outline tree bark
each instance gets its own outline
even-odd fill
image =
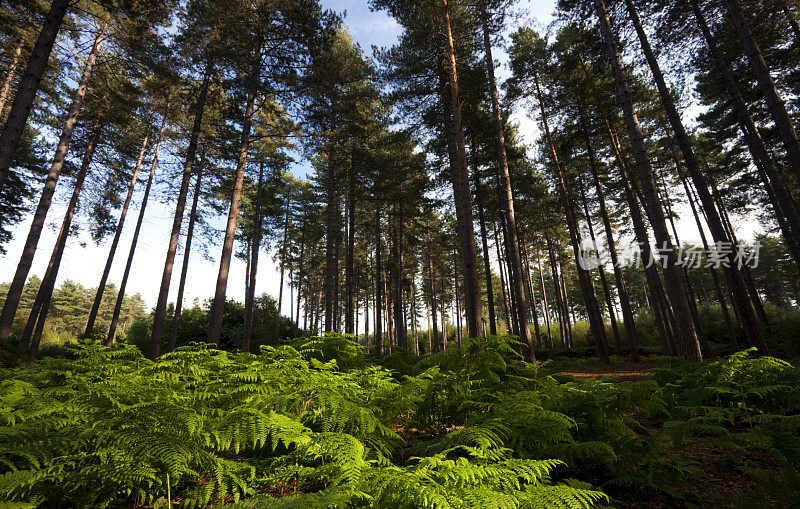
[[[148,357],[154,360],[160,355],[161,341],[166,313],[167,303],[175,255],[177,248],[190,180],[194,172],[196,150],[202,126],[202,120],[205,108],[213,67],[213,61],[207,60],[203,78],[199,93],[194,120],[182,173],[182,178],[176,205],[172,229],[169,242],[156,306],[154,314],[154,322],[149,346]]]
[[[662,104],[664,106],[678,145],[684,158],[689,174],[692,179],[701,201],[708,208],[713,202],[708,184],[700,168],[699,162],[692,148],[691,143],[651,47],[632,0],[625,0],[627,8],[658,89]],[[743,327],[751,345],[757,347],[762,353],[766,353],[766,345],[762,336],[754,313],[748,302],[747,291],[740,271],[736,269],[736,255],[737,245],[726,233],[716,209],[712,207],[708,217],[711,234],[716,243],[728,243],[733,247],[727,257],[730,264],[729,278],[733,297],[733,305],[736,306],[743,321]]]
[[[95,297],[87,322],[84,334],[84,337],[90,337],[93,331],[96,319],[102,300],[106,284],[121,235],[128,210],[136,184],[138,180],[138,176],[149,140],[150,128],[154,114],[154,109],[149,116],[147,125],[148,130],[143,140],[135,165],[125,200],[122,207],[113,239],[109,251],[106,262],[96,293]]]
[[[736,0],[724,0],[723,3],[728,12],[746,56],[750,64],[781,139],[786,150],[791,165],[795,172],[800,176],[800,142],[786,107],[785,103],[778,90],[771,75],[762,53],[751,32],[748,24]]]
[[[203,154],[199,165],[196,170],[197,176],[187,230],[179,284],[168,345],[168,351],[173,351],[177,344],[177,340],[181,318],[186,279],[188,272],[188,267],[191,251],[191,247],[194,227],[197,216],[197,210],[199,199],[201,193],[202,171],[203,163],[205,158]]]
[[[26,326],[20,339],[20,345],[28,350],[31,355],[35,355],[37,352],[61,262],[82,188],[95,152],[102,130],[99,121],[95,121],[92,127],[89,141],[86,147],[80,168],[77,175],[72,195],[64,216],[58,236],[52,252],[51,257],[28,319]]]
[[[506,230],[508,234],[505,238],[507,245],[507,259],[509,263],[509,283],[514,296],[515,305],[514,309],[519,327],[519,338],[527,345],[527,352],[526,361],[535,362],[535,354],[528,321],[528,312],[523,280],[523,273],[514,207],[514,201],[509,172],[504,138],[503,125],[495,74],[487,15],[484,2],[481,2],[482,27],[485,59],[494,125],[494,131],[497,148],[500,205],[505,218]]]
[[[567,190],[565,176],[552,139],[549,127],[547,114],[543,102],[538,77],[534,74],[534,83],[546,139],[549,146],[556,175],[558,189],[566,216],[566,220],[576,262],[577,269],[583,297],[597,354],[605,364],[609,362],[606,344],[605,327],[598,303],[590,272],[582,266],[583,255],[581,251],[582,240],[573,205]]]
[[[261,249],[262,229],[262,215],[261,211],[263,187],[263,178],[264,162],[260,161],[259,172],[256,193],[254,217],[255,222],[250,251],[250,267],[247,275],[248,281],[245,299],[245,319],[243,337],[242,351],[246,353],[250,352],[251,346],[252,330],[255,302],[255,290],[257,275],[259,253]],[[302,258],[302,247],[301,249],[301,260]],[[299,318],[299,308],[298,310],[298,320]],[[291,301],[289,306],[292,307]]]
[[[290,198],[287,195],[285,208],[284,231],[281,248],[279,252],[280,262],[279,292],[277,304],[277,310],[275,330],[276,339],[279,334],[280,330],[281,321],[280,317],[281,315],[283,292],[286,251],[286,247],[288,235]]]
[[[465,305],[468,333],[470,337],[480,337],[482,326],[480,304],[480,289],[478,281],[476,246],[473,229],[472,204],[466,157],[457,71],[448,5],[449,0],[443,0],[443,30],[445,34],[448,78],[452,106],[451,133],[455,148],[452,169],[453,191],[458,227],[459,246],[463,268],[464,280]]]
[[[234,240],[239,217],[239,211],[251,134],[251,128],[256,92],[258,87],[257,83],[260,77],[261,51],[257,51],[256,61],[250,78],[253,82],[248,93],[242,130],[242,139],[237,162],[236,174],[220,260],[220,265],[215,293],[210,312],[210,318],[208,342],[213,345],[218,345],[220,339],[224,309],[226,301],[226,291]],[[278,314],[278,322],[280,322],[280,308]]]
[[[42,193],[34,214],[32,223],[13,279],[9,287],[0,317],[0,342],[7,342],[11,332],[11,326],[19,304],[19,300],[32,263],[34,258],[39,239],[42,232],[58,179],[63,169],[72,134],[80,113],[95,63],[105,36],[107,26],[103,25],[94,38],[93,46],[88,56],[59,138],[55,154],[45,181]],[[11,114],[0,138],[0,190],[5,170],[9,168],[13,152],[5,159],[5,151],[13,145],[14,152],[19,141],[19,134],[15,139],[7,139],[6,133],[13,138],[16,124],[21,121],[23,125],[18,127],[21,133],[31,105],[25,111],[25,118],[13,116],[23,113],[17,111],[17,103],[27,91],[20,90],[15,99]],[[36,55],[37,47],[31,60],[41,57]],[[47,24],[51,22],[52,11],[48,16]],[[35,93],[35,87],[31,92],[31,102]],[[29,78],[27,69],[24,80]],[[60,22],[53,28],[56,32]],[[39,84],[37,79],[33,85]],[[54,0],[53,7],[57,6]]]
[[[375,250],[375,313],[375,335],[374,342],[376,355],[382,355],[383,351],[382,314],[382,288],[383,284],[382,277],[381,243],[380,226],[380,207],[376,203],[375,214],[375,228],[374,232]]]
[[[545,283],[543,275],[542,265],[537,253],[537,266],[539,273],[542,290],[542,296],[543,314],[544,314],[548,331],[548,341],[550,350],[552,351],[554,346],[553,343],[551,326],[550,309],[548,301]]]
[[[345,280],[345,291],[346,295],[345,310],[345,325],[344,329],[346,334],[354,334],[354,330],[356,323],[356,317],[354,314],[354,300],[355,296],[354,285],[354,255],[355,233],[355,211],[356,175],[355,160],[356,148],[351,149],[351,163],[348,175],[347,207],[347,219],[348,223],[346,253]]]
[[[516,319],[512,318],[511,309],[511,305],[507,290],[504,266],[504,262],[500,248],[499,229],[496,224],[494,233],[497,255],[499,269],[499,273],[503,298],[505,314],[507,329],[507,333],[512,334],[516,331]]]
[[[612,331],[615,341],[615,348],[618,353],[622,352],[621,340],[614,311],[614,307],[610,287],[607,282],[603,265],[598,265],[598,270],[608,310]],[[590,238],[594,246],[598,246],[595,235],[584,187],[581,182],[580,187],[582,201]]]
[[[689,308],[688,297],[677,270],[677,257],[669,236],[664,215],[658,196],[651,165],[625,73],[609,17],[603,0],[594,0],[600,24],[614,72],[618,97],[632,144],[642,189],[645,199],[644,205],[656,239],[665,255],[664,271],[666,286],[669,293],[676,324],[675,330],[682,356],[702,361],[702,354],[699,341]]]
[[[552,278],[555,292],[556,304],[556,313],[559,323],[559,331],[562,350],[567,350],[567,319],[564,313],[565,309],[563,302],[562,289],[560,283],[560,279],[558,275],[558,267],[553,249],[552,243],[548,235],[545,235],[547,245]]]
[[[133,260],[134,255],[146,208],[152,184],[166,122],[166,113],[165,111],[154,150],[153,158],[141,205],[128,256],[121,284],[120,284],[108,334],[105,343],[106,346],[111,346],[115,338],[117,326],[121,309],[124,299],[125,291]]]
[[[634,229],[635,237],[639,245],[641,257],[645,264],[645,274],[650,294],[650,299],[653,310],[654,320],[658,329],[664,355],[677,355],[674,328],[669,299],[664,290],[657,268],[651,262],[654,258],[651,250],[649,238],[642,213],[629,179],[625,162],[623,158],[619,142],[607,118],[601,111],[609,136],[610,144],[614,153],[624,188],[625,196]]]
[[[482,188],[476,181],[476,202],[478,213],[482,244],[482,248],[486,287],[488,315],[490,331],[491,336],[497,334],[495,310],[494,307],[494,294],[492,282],[492,276],[489,257],[488,236],[485,219],[482,195]]]
[[[10,169],[42,78],[46,70],[48,61],[64,19],[66,12],[70,5],[70,0],[51,0],[50,8],[27,63],[26,69],[20,79],[18,88],[8,116],[0,134],[0,191],[2,190],[6,176]],[[85,85],[77,109],[70,108],[70,112],[67,118],[67,124],[71,123],[74,127],[85,92]],[[4,324],[0,324],[0,339],[6,340]],[[91,67],[89,61],[94,65],[94,59],[91,53],[87,65],[89,70],[86,81],[91,73]],[[94,46],[99,50],[98,37]],[[104,35],[105,25],[99,33]],[[63,136],[58,145],[62,146]],[[79,84],[78,90],[82,89]]]
[[[615,276],[615,280],[624,322],[625,334],[631,357],[634,362],[638,360],[639,339],[634,316],[616,247],[609,215],[605,199],[604,190],[600,180],[595,151],[589,133],[583,105],[580,103],[580,118],[582,131],[586,142],[589,159],[589,166],[592,176],[605,231],[607,243]]]
[[[717,298],[720,304],[723,316],[732,346],[737,346],[737,341],[735,331],[733,327],[726,301],[720,282],[718,273],[712,265],[709,269],[711,273],[715,288]],[[685,178],[681,174],[680,177],[700,235],[704,250],[709,253],[709,245],[702,226],[693,195]]]

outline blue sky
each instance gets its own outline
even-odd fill
[[[154,304],[160,282],[174,207],[151,200],[140,239],[127,293],[140,293],[149,306]],[[324,7],[347,13],[346,20],[355,41],[359,43],[367,55],[371,55],[371,45],[386,46],[393,44],[401,30],[396,22],[384,13],[370,11],[366,2],[353,0],[321,0]],[[106,259],[109,239],[99,246],[94,245],[85,233],[76,238],[70,239],[59,274],[59,281],[70,279],[89,287],[96,286]],[[193,253],[187,279],[186,302],[190,303],[196,298],[203,300],[213,295],[218,267],[218,262],[203,259],[200,253]],[[52,205],[48,218],[48,227],[43,233],[30,275],[43,275],[56,235],[55,228],[63,215],[65,198]],[[521,23],[544,30],[554,7],[555,0],[524,0],[516,6],[523,14]],[[15,232],[14,239],[7,247],[8,254],[0,258],[0,281],[11,281],[30,223],[29,217],[19,225]],[[130,244],[130,237],[138,211],[141,189],[134,198],[109,281],[116,283],[120,280],[125,257]],[[270,256],[261,256],[256,292],[265,292],[277,297],[279,282],[278,271]],[[228,286],[228,297],[242,301],[244,292],[244,264],[237,258],[232,263]],[[525,140],[531,144],[538,129],[525,112],[515,111],[511,120],[518,122]],[[690,241],[698,237],[687,206],[683,208],[679,229],[686,231],[681,241]],[[505,53],[502,48],[495,48],[495,57],[501,65],[497,75],[501,79],[507,76]],[[181,257],[176,262],[171,289],[171,300],[176,293]],[[298,176],[305,175],[308,165],[300,160],[293,170]],[[70,188],[66,179],[58,186],[62,197]],[[753,224],[742,232],[742,238],[752,238]],[[289,315],[287,286],[282,312]],[[210,254],[216,257],[219,251],[218,245],[210,247]]]

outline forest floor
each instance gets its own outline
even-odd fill
[[[758,507],[776,507],[779,503],[761,482],[747,471],[755,469],[772,472],[780,479],[779,467],[772,457],[759,451],[735,449],[730,447],[722,447],[709,438],[693,438],[675,454],[685,466],[697,470],[699,474],[695,479],[690,480],[685,488],[676,490],[674,498],[668,497],[662,492],[645,493],[631,486],[631,491],[621,490],[611,494],[617,502],[616,507],[643,508],[642,498],[647,498],[646,508],[668,508],[697,507],[696,503],[714,501],[724,507],[735,505],[737,500],[751,502],[758,500],[763,504]],[[566,375],[581,379],[603,378],[610,377],[614,380],[635,382],[645,380],[653,376],[657,363],[652,361],[618,361],[610,364],[594,363],[583,364],[558,371],[559,375]],[[663,428],[663,419],[652,419],[644,413],[628,413],[637,432],[657,432]],[[699,495],[696,502],[682,498],[688,494]]]
[[[611,377],[623,381],[640,381],[648,377],[653,375],[652,369],[656,367],[656,363],[651,361],[632,362],[624,361],[604,365],[600,363],[592,364],[586,364],[568,369],[560,372],[559,374],[573,376],[577,378],[592,378]]]

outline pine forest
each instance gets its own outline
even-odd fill
[[[800,0],[0,0],[0,508],[326,508],[439,509],[800,507]]]

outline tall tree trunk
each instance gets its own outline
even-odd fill
[[[518,329],[517,324],[517,319],[516,314],[512,313],[513,305],[513,300],[507,285],[507,281],[505,265],[505,260],[502,254],[500,247],[499,233],[498,232],[499,228],[495,225],[495,239],[499,269],[501,285],[503,293],[504,305],[506,317],[507,329],[509,334],[517,334]],[[501,225],[503,221],[501,215]]]
[[[527,345],[527,354],[526,359],[530,362],[535,362],[535,354],[528,321],[528,312],[523,280],[523,272],[514,206],[513,194],[508,167],[503,128],[503,124],[495,75],[487,13],[485,7],[485,3],[481,1],[481,10],[485,63],[488,77],[489,93],[491,100],[495,139],[497,145],[500,206],[504,215],[508,235],[504,237],[507,244],[507,259],[509,263],[509,283],[514,296],[515,305],[514,309],[519,327],[519,338]]]
[[[348,176],[347,214],[348,226],[346,251],[345,284],[346,289],[345,318],[345,334],[353,334],[356,318],[354,315],[354,269],[355,220],[355,194],[356,190],[355,165],[355,150],[353,150],[351,156],[351,167]]]
[[[71,0],[52,0],[49,11],[28,60],[26,68],[20,79],[17,91],[8,116],[0,134],[0,192],[2,190],[6,176],[9,171],[25,127],[42,78],[46,70],[48,61]],[[75,124],[86,89],[84,85],[77,108],[70,108],[65,127]],[[91,52],[87,64],[90,73],[83,72],[87,82],[95,59]],[[0,323],[0,339],[7,340],[7,335],[2,335],[5,331],[4,324]],[[99,41],[96,37],[92,52],[96,55],[95,46],[99,51],[99,42],[103,39],[101,34]],[[59,142],[59,148],[64,141],[62,132],[62,138]],[[105,25],[99,33],[104,35]],[[64,143],[69,144],[69,135]],[[82,89],[79,83],[78,91]],[[58,173],[53,177],[57,179]]]
[[[434,352],[440,351],[440,342],[437,318],[437,304],[435,284],[434,278],[433,261],[431,253],[431,247],[430,232],[428,229],[427,234],[428,249],[427,250],[428,265],[429,287],[431,301],[432,323],[433,327],[432,350]]]
[[[531,318],[533,322],[537,345],[539,349],[544,350],[543,345],[537,311],[538,303],[536,297],[531,273],[529,256],[526,248],[523,248],[524,260],[525,264],[526,282],[529,289],[531,307],[530,305],[531,314]]]
[[[549,262],[551,269],[551,275],[553,282],[555,292],[556,304],[556,313],[559,323],[559,331],[562,350],[567,350],[567,319],[564,312],[565,308],[563,302],[562,290],[558,273],[558,268],[551,240],[548,235],[545,235],[548,250]]]
[[[641,46],[647,60],[657,86],[660,97],[690,175],[700,198],[708,210],[713,201],[708,184],[700,168],[699,162],[691,146],[691,142],[686,131],[644,30],[632,0],[625,0],[628,11],[639,38]],[[734,306],[736,306],[743,321],[743,326],[751,345],[757,347],[762,353],[766,352],[766,345],[762,336],[754,313],[748,302],[747,291],[740,271],[736,270],[736,245],[726,233],[716,209],[711,207],[709,217],[709,228],[716,243],[732,244],[732,249],[727,257],[730,264],[729,277]],[[700,322],[695,318],[698,327]]]
[[[326,331],[332,331],[336,328],[335,323],[335,313],[338,300],[338,295],[336,282],[338,273],[338,238],[340,234],[340,220],[339,199],[336,188],[337,179],[336,172],[334,143],[332,139],[329,146],[328,161],[328,172],[326,190],[326,258],[324,272],[325,318],[324,327]]]
[[[450,127],[455,149],[452,171],[453,191],[458,227],[459,246],[463,268],[464,280],[465,305],[468,333],[470,337],[480,337],[482,326],[480,304],[480,291],[478,276],[475,239],[473,229],[472,204],[466,157],[457,71],[448,5],[449,0],[443,0],[443,29],[446,41],[447,68],[452,112],[452,117]]]
[[[702,360],[702,354],[699,341],[689,308],[688,297],[677,270],[677,256],[670,240],[663,211],[659,201],[651,165],[638,119],[609,17],[603,0],[594,0],[600,24],[614,72],[618,97],[632,144],[642,190],[645,197],[645,210],[649,218],[656,240],[665,253],[664,273],[667,290],[669,294],[676,323],[675,329],[682,356]]]
[[[495,310],[494,307],[494,295],[488,243],[488,234],[486,226],[483,203],[482,188],[476,181],[476,202],[478,213],[482,244],[482,250],[484,266],[489,325],[491,335],[497,335]]]
[[[151,359],[155,359],[160,355],[162,334],[166,315],[167,303],[175,255],[177,248],[190,180],[194,172],[195,158],[210,82],[213,70],[213,61],[207,60],[203,78],[199,93],[194,120],[182,173],[182,179],[176,204],[174,217],[156,306],[148,354]]]
[[[539,273],[542,290],[542,299],[543,311],[548,331],[548,341],[550,350],[552,351],[554,346],[553,343],[551,326],[550,309],[548,301],[545,283],[543,275],[542,265],[537,253],[537,266]]]
[[[0,89],[0,124],[2,123],[3,115],[6,103],[10,95],[11,88],[14,78],[15,78],[20,56],[21,56],[25,40],[24,33],[21,33],[18,38],[13,51],[12,52],[11,60],[6,70],[6,76]]]
[[[275,331],[276,339],[280,333],[282,301],[283,297],[284,277],[286,253],[286,247],[288,236],[290,199],[287,195],[285,208],[284,229],[282,243],[279,253],[280,261],[279,294],[277,304],[277,309]]]
[[[234,185],[220,260],[220,265],[214,298],[211,305],[208,342],[213,345],[218,345],[220,339],[224,309],[226,301],[227,282],[228,278],[233,249],[233,245],[239,217],[239,210],[249,147],[256,92],[258,87],[257,83],[260,78],[260,68],[261,58],[260,51],[257,51],[256,61],[251,77],[252,83],[248,94],[242,130],[242,139],[238,157]],[[280,308],[278,314],[278,322],[280,322]]]
[[[140,170],[148,142],[150,133],[150,127],[154,114],[154,109],[149,116],[147,125],[148,130],[143,140],[132,175],[127,194],[120,213],[114,237],[111,244],[104,269],[98,286],[93,304],[87,321],[87,325],[84,333],[84,337],[90,337],[93,331],[95,322],[101,303],[106,284],[123,228],[127,213],[138,178],[138,174]]]
[[[305,249],[305,230],[306,226],[304,223],[301,227],[300,250],[299,256],[298,279],[298,288],[296,305],[295,330],[296,334],[299,330],[299,324],[300,310],[303,282],[305,274],[304,275]]]
[[[124,299],[125,291],[132,264],[135,251],[153,181],[155,171],[166,122],[166,113],[165,111],[154,150],[150,171],[140,207],[139,213],[123,275],[118,292],[109,330],[105,343],[106,346],[111,346],[114,341],[119,317]]]
[[[769,321],[767,316],[748,266],[744,262],[741,265],[741,275],[746,288],[745,297],[749,294],[751,302],[760,321],[769,327]],[[718,189],[714,183],[712,183],[712,189],[722,223],[735,249],[740,248],[734,229]],[[736,263],[733,262],[730,269],[725,271],[728,272],[739,274],[736,270]],[[761,346],[752,344],[751,340],[751,346],[757,346],[761,352],[766,352],[766,345]]]
[[[104,24],[94,38],[93,46],[88,56],[59,138],[55,154],[45,181],[42,193],[34,214],[32,223],[13,279],[9,287],[0,317],[0,342],[7,342],[11,332],[11,326],[19,304],[19,300],[32,263],[34,258],[39,239],[42,232],[58,179],[63,169],[67,152],[78,117],[81,110],[93,69],[105,35],[106,27]],[[23,129],[31,105],[26,107],[24,112],[18,111],[17,104],[28,92],[20,89],[15,99],[11,114],[0,138],[0,190],[6,170],[10,167],[13,152],[6,157],[5,153],[13,144],[14,152],[19,141],[19,134],[15,134],[15,124],[20,122],[19,131]],[[66,9],[67,2],[54,0],[43,34],[47,30],[53,14],[52,10],[58,5],[65,4],[61,9]],[[37,55],[35,47],[31,60],[39,59],[42,54]],[[57,31],[63,17],[63,11],[57,25],[51,29]],[[40,53],[46,49],[48,55],[53,43],[47,49],[38,48]],[[30,78],[27,70],[23,80]],[[35,88],[30,91],[32,102]],[[31,85],[23,85],[36,87],[38,79]],[[24,113],[24,118],[18,116]]]
[[[552,139],[549,127],[547,114],[543,102],[538,77],[534,74],[534,82],[545,134],[550,150],[556,174],[558,188],[564,210],[575,259],[585,307],[586,309],[597,354],[605,364],[610,361],[605,346],[606,342],[605,327],[598,303],[590,272],[582,266],[583,255],[581,249],[582,240],[573,205],[567,190],[565,176]]]
[[[663,286],[657,268],[651,262],[654,258],[651,250],[649,237],[641,210],[627,174],[627,170],[619,142],[607,118],[601,109],[601,113],[606,126],[610,142],[620,174],[624,189],[625,197],[634,228],[634,233],[640,249],[641,257],[645,264],[645,274],[652,304],[654,318],[658,331],[664,355],[677,355],[675,340],[674,325],[671,313],[670,303]]]
[[[800,142],[786,107],[785,103],[778,90],[771,75],[762,53],[751,32],[748,24],[736,0],[724,0],[723,3],[732,21],[741,44],[754,73],[780,137],[786,149],[790,163],[795,172],[800,176]]]
[[[581,128],[585,138],[589,159],[589,166],[591,171],[605,231],[608,248],[614,272],[616,285],[623,317],[626,338],[632,360],[637,362],[638,358],[639,339],[634,317],[614,239],[612,227],[598,170],[596,156],[589,132],[583,104],[579,104]]]
[[[375,214],[375,227],[374,231],[375,249],[375,275],[374,279],[375,283],[375,337],[374,342],[376,355],[382,355],[383,342],[382,329],[382,285],[383,287],[382,274],[381,245],[380,224],[380,207],[376,203]]]
[[[59,269],[82,188],[95,152],[102,130],[99,121],[95,121],[92,126],[90,136],[75,183],[72,195],[65,213],[60,230],[49,261],[43,280],[36,297],[25,328],[20,339],[21,346],[28,349],[31,355],[35,355],[38,350],[41,336],[48,311]]]
[[[402,235],[403,215],[402,204],[395,206],[395,215],[393,225],[393,258],[392,263],[394,270],[394,303],[397,345],[403,349],[408,349],[406,322],[404,315],[405,307],[403,303],[404,275],[404,251]]]
[[[600,263],[598,270],[608,310],[612,331],[615,341],[615,348],[618,353],[622,352],[621,340],[614,311],[613,298],[605,276],[604,266]],[[590,211],[588,205],[585,190],[581,182],[580,189],[583,206],[591,241],[594,246],[598,246],[595,235]]]
[[[736,117],[761,178],[768,192],[772,191],[772,201],[780,224],[783,235],[789,246],[796,265],[800,268],[800,214],[783,176],[778,171],[771,156],[767,150],[760,132],[748,110],[737,83],[730,70],[730,64],[718,47],[715,40],[711,34],[704,15],[699,6],[697,0],[690,0],[695,17],[708,46],[717,68],[723,77],[729,94],[733,102],[733,106]],[[800,168],[795,167],[795,171],[800,172]]]
[[[718,302],[719,301],[724,320],[729,333],[729,337],[733,346],[737,346],[737,341],[735,332],[732,323],[718,274],[714,267],[710,265],[709,269],[711,273],[715,288]],[[695,203],[695,199],[685,178],[681,174],[680,177],[700,235],[704,250],[708,253],[710,250]]]
[[[196,170],[197,176],[187,230],[179,284],[175,305],[168,346],[168,351],[172,351],[176,348],[182,311],[186,279],[188,272],[188,267],[192,244],[194,227],[197,216],[197,210],[199,199],[201,193],[202,171],[205,155],[203,154]]]

